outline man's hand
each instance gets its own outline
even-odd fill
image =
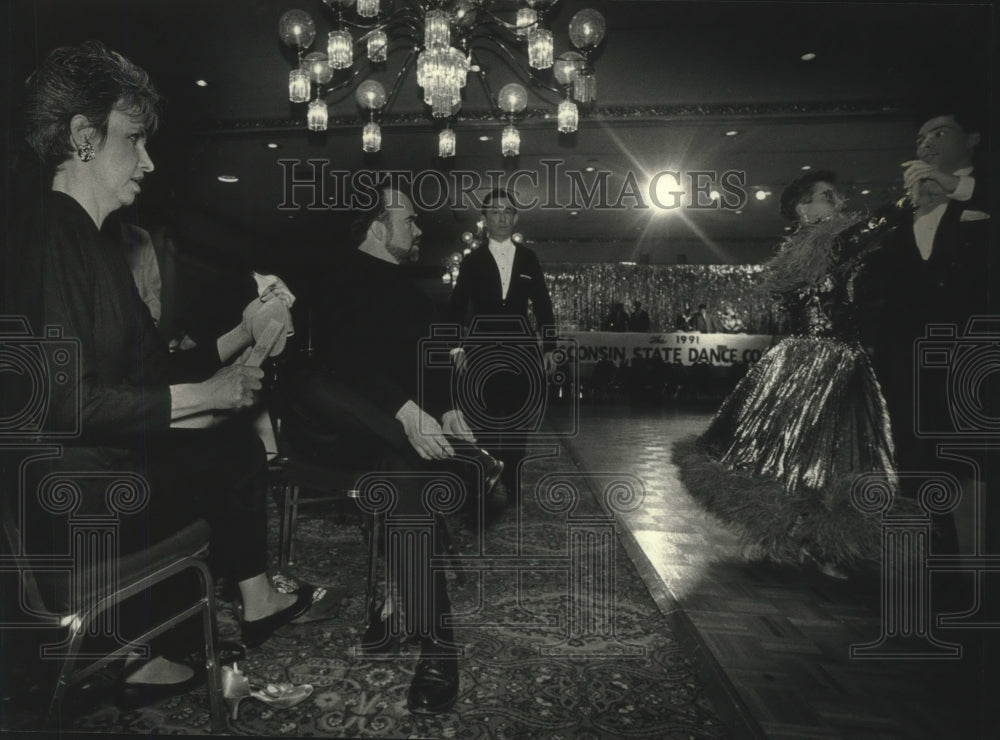
[[[424,411],[412,401],[407,401],[398,411],[395,418],[401,422],[408,440],[413,447],[423,459],[444,459],[454,456],[454,451],[445,438],[442,428],[435,419]]]
[[[249,355],[250,350],[248,348],[235,363],[222,368],[212,377],[200,384],[201,390],[205,395],[208,408],[217,410],[234,409],[251,406],[256,402],[256,392],[262,388],[263,369],[241,365]]]
[[[905,168],[903,175],[905,187],[911,191],[916,192],[921,181],[929,180],[937,184],[946,195],[954,193],[960,182],[959,176],[945,172],[936,168],[933,164],[929,164],[919,160],[913,160],[902,163]]]
[[[444,434],[462,439],[470,443],[474,444],[476,440],[471,430],[467,424],[462,411],[457,409],[453,409],[445,413],[442,418],[442,430]]]

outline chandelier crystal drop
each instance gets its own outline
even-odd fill
[[[309,102],[307,117],[307,123],[309,131],[326,131],[328,122],[328,107],[324,100],[317,99]]]
[[[370,62],[375,63],[383,63],[387,61],[388,39],[386,34],[383,30],[379,29],[374,31],[368,36],[367,43],[367,55]]]
[[[438,153],[439,157],[446,158],[455,156],[456,148],[456,136],[454,131],[449,128],[445,128],[439,134],[439,140]]]
[[[373,121],[368,123],[364,126],[362,138],[363,150],[368,153],[379,152],[381,145],[381,131],[378,123]]]
[[[350,33],[345,30],[338,30],[330,33],[328,37],[328,55],[330,67],[336,70],[349,68],[353,63],[353,39]]]
[[[552,32],[546,29],[537,27],[528,32],[528,48],[529,62],[530,66],[536,69],[547,69],[553,66],[553,55],[554,45]]]
[[[358,15],[364,18],[374,18],[380,13],[380,0],[357,0],[357,9]]]
[[[512,124],[503,129],[501,137],[501,149],[503,157],[511,157],[518,156],[520,152],[520,133]]]
[[[557,115],[557,128],[560,133],[572,133],[578,130],[579,115],[578,106],[570,100],[564,100],[559,105]]]
[[[299,69],[294,69],[289,74],[289,100],[293,103],[304,103],[309,101],[311,93],[311,82],[309,74],[305,70]]]

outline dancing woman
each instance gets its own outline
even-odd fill
[[[674,452],[686,488],[709,511],[740,533],[747,556],[789,564],[812,557],[827,576],[845,578],[844,568],[879,555],[881,538],[879,519],[855,509],[850,500],[851,483],[862,473],[883,472],[896,494],[892,437],[884,398],[858,336],[862,312],[855,285],[867,252],[873,249],[886,224],[870,224],[868,217],[844,212],[845,201],[835,186],[835,174],[817,170],[797,179],[782,194],[782,214],[799,225],[767,266],[764,289],[779,296],[790,321],[790,335],[767,352],[725,400],[703,436],[679,441]]]

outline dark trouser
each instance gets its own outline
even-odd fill
[[[539,427],[547,400],[547,382],[541,358],[534,345],[514,344],[510,347],[486,344],[480,347],[473,344],[467,351],[466,372],[474,381],[465,380],[457,398],[473,431],[484,447],[504,462],[503,482],[512,498],[520,499],[520,467],[526,455],[526,442],[531,432]]]
[[[382,541],[388,542],[389,570],[397,575],[410,630],[421,635],[435,635],[449,641],[450,633],[441,626],[450,609],[443,570],[431,571],[429,558],[436,552],[442,554],[437,537],[422,541],[419,533],[445,526],[424,499],[435,472],[453,472],[462,479],[468,492],[476,493],[475,467],[472,463],[479,449],[460,440],[449,438],[457,457],[447,461],[423,460],[411,445],[399,421],[320,369],[309,369],[298,375],[288,391],[293,397],[286,404],[285,431],[296,452],[321,464],[338,466],[381,474],[391,482],[396,494],[394,505],[385,517],[385,536]],[[395,545],[406,540],[407,525],[412,525],[412,546]]]
[[[70,551],[70,519],[79,524],[84,516],[98,516],[113,524],[118,555],[139,552],[172,535],[198,519],[205,518],[211,527],[210,552],[218,573],[237,582],[265,572],[267,563],[266,494],[261,475],[265,461],[264,447],[250,425],[238,418],[209,429],[172,429],[147,437],[142,448],[127,450],[105,447],[66,447],[61,457],[32,465],[26,480],[26,490],[18,505],[25,508],[25,543],[32,554],[68,555]],[[137,634],[168,609],[176,609],[192,602],[198,585],[191,580],[174,579],[152,596],[129,600],[120,611],[121,633],[127,636]],[[42,501],[41,489],[46,478],[71,482],[80,490],[79,504],[73,511],[56,513]],[[140,474],[148,484],[148,501],[134,512],[113,503],[114,481],[126,480],[128,474]],[[164,637],[157,649],[175,655],[186,654],[197,643],[197,620],[191,620]]]

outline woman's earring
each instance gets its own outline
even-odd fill
[[[84,144],[77,148],[77,157],[83,162],[89,162],[95,158],[95,151],[92,143],[88,140],[84,140]]]

